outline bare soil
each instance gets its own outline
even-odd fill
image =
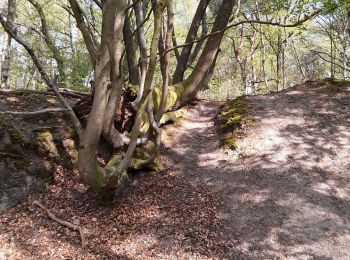
[[[96,198],[79,180],[76,172],[67,172],[60,167],[55,174],[55,183],[49,186],[46,192],[32,195],[27,201],[0,215],[0,258],[11,259],[350,259],[350,162],[350,84],[318,84],[297,87],[272,95],[247,97],[256,124],[247,130],[246,137],[239,141],[240,147],[236,152],[220,148],[215,121],[220,103],[202,101],[190,109],[181,125],[171,126],[166,132],[165,146],[160,157],[166,167],[163,171],[154,176],[147,176],[135,181],[112,208],[100,208]],[[88,246],[82,250],[78,234],[61,226],[47,218],[46,214],[32,203],[37,199],[58,217],[81,224],[86,231]]]

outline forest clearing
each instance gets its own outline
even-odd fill
[[[166,0],[0,0],[1,77],[0,94],[0,260],[5,259],[350,259],[350,73],[350,3],[343,0],[294,0],[262,1],[204,0],[188,1]]]

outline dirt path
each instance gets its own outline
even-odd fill
[[[248,100],[252,107],[253,115],[256,120],[255,127],[249,130],[245,139],[241,140],[239,154],[218,149],[218,140],[213,122],[217,113],[217,103],[202,103],[189,113],[184,125],[175,129],[174,143],[168,145],[173,148],[168,150],[167,155],[172,161],[174,169],[183,173],[192,184],[204,182],[218,192],[225,203],[222,212],[229,226],[227,235],[236,243],[231,250],[240,253],[239,258],[273,258],[278,257],[294,259],[350,259],[350,253],[350,162],[350,100],[348,87],[334,88],[320,88],[316,89],[301,87],[275,95],[250,97]]]
[[[238,152],[220,149],[214,123],[219,104],[214,102],[202,102],[191,108],[181,126],[169,127],[161,158],[166,168],[156,176],[142,178],[134,183],[113,208],[101,208],[93,194],[78,180],[77,173],[66,172],[60,169],[56,172],[54,184],[49,186],[47,192],[33,195],[28,201],[0,215],[0,259],[204,259],[350,259],[350,162],[350,107],[349,88],[310,88],[300,87],[274,95],[248,97],[256,123],[247,133],[247,137],[240,141],[240,148]],[[39,200],[60,218],[70,221],[79,221],[86,231],[87,248],[81,249],[78,234],[64,228],[48,219],[44,213],[31,203],[35,200]]]

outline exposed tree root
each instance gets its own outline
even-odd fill
[[[53,213],[41,204],[40,202],[36,201],[32,204],[39,207],[44,211],[46,212],[49,217],[50,218],[54,221],[73,230],[78,231],[80,235],[81,239],[81,243],[82,247],[86,247],[86,243],[84,235],[84,231],[82,227],[60,219],[56,217]]]

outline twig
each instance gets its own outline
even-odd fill
[[[50,218],[54,221],[73,230],[78,231],[80,235],[81,239],[81,243],[82,247],[86,247],[86,243],[84,235],[84,231],[82,227],[60,219],[56,217],[53,213],[41,204],[40,202],[36,201],[33,204],[39,207],[44,211],[46,212],[49,217]]]

